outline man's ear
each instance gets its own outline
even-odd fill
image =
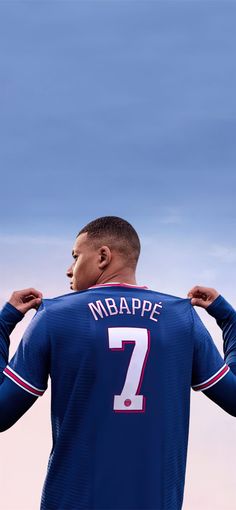
[[[100,269],[104,269],[111,261],[112,255],[111,256],[111,251],[109,247],[104,245],[99,250],[99,267]]]

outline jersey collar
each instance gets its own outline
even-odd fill
[[[146,286],[140,286],[126,283],[116,282],[109,282],[107,283],[94,285],[94,286],[89,287],[89,289],[101,287],[111,286],[122,287],[140,288],[141,289],[148,289],[148,287]]]

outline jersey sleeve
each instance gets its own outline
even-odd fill
[[[3,371],[3,374],[9,378],[20,387],[27,392],[35,396],[42,396],[47,388],[48,379],[50,368],[50,340],[47,328],[46,311],[42,300],[41,305],[28,326],[15,353]]]
[[[220,294],[213,303],[207,307],[207,312],[216,319],[217,323],[222,330],[223,334],[223,344],[224,356],[227,363],[231,368],[231,365],[236,363],[236,312],[234,308],[223,298]]]
[[[211,336],[193,307],[191,307],[192,318],[193,322],[193,335],[194,347],[192,371],[192,388],[196,391],[202,391],[208,389],[213,386],[225,376],[229,372],[229,367],[225,362],[213,341]]]

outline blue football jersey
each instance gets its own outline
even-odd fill
[[[51,403],[52,445],[41,500],[41,510],[179,510],[182,506],[186,464],[191,386],[195,390],[207,389],[218,382],[229,370],[206,329],[188,299],[183,299],[137,286],[126,284],[109,283],[50,299],[43,299],[42,303],[25,332],[17,350],[3,372],[8,377],[25,391],[37,396],[43,395],[47,388],[49,375],[51,379]]]

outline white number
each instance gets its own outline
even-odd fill
[[[141,387],[148,355],[150,348],[150,338],[149,331],[143,328],[121,327],[113,327],[108,329],[109,348],[113,350],[124,350],[126,343],[135,343],[134,347],[128,368],[124,385],[121,394],[114,396],[114,404],[113,409],[117,412],[145,412],[145,396],[138,394]]]

